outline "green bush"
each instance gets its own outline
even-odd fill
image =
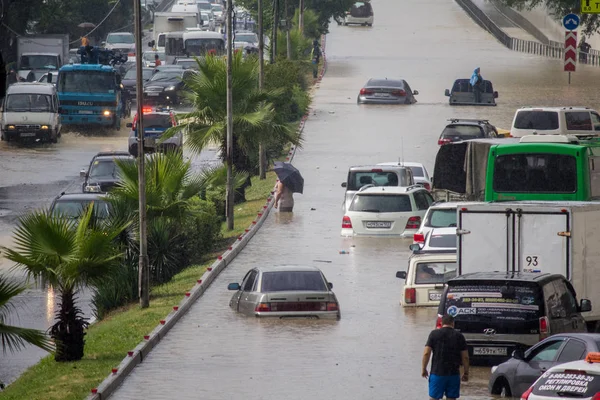
[[[194,198],[192,202],[190,210],[193,214],[185,220],[182,226],[183,233],[185,237],[187,256],[191,264],[200,263],[204,258],[213,248],[216,241],[220,238],[221,232],[221,220],[218,215],[214,204],[210,201]]]
[[[304,100],[296,96],[295,98],[294,93],[296,87],[301,91],[306,91],[308,87],[306,76],[306,67],[303,62],[284,59],[280,59],[274,64],[267,64],[265,67],[265,85],[267,90],[279,89],[284,91],[284,95],[274,97],[271,101],[278,113],[278,117],[284,122],[290,122],[297,121],[303,114],[299,100]]]
[[[310,105],[311,99],[309,93],[301,89],[299,85],[295,85],[292,90],[292,96],[293,100],[297,105],[297,118],[301,118],[305,114],[308,109]]]

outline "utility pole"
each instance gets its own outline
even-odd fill
[[[290,22],[289,13],[288,0],[285,0],[284,3],[285,10],[286,32],[286,49],[287,59],[290,60],[292,59],[292,55],[291,34],[291,26]]]
[[[259,90],[264,90],[264,37],[263,14],[263,0],[257,0],[258,4],[258,28],[259,40],[258,44],[259,48],[259,83],[258,81]],[[259,179],[263,180],[266,179],[266,154],[264,146],[261,140],[259,144]]]
[[[277,56],[277,37],[279,25],[279,0],[273,0],[273,25],[272,29],[271,52],[271,59],[270,61],[272,65],[275,61]]]
[[[227,180],[226,191],[226,217],[228,230],[234,230],[234,204],[233,165],[233,110],[232,87],[233,45],[233,23],[232,19],[233,15],[233,0],[227,0],[226,28],[227,36],[227,124],[226,147]]]
[[[303,34],[304,32],[304,0],[299,0],[299,20],[298,25],[300,33]]]
[[[137,103],[136,101],[138,118],[136,123],[138,152],[138,176],[139,208],[139,285],[140,307],[145,308],[149,307],[149,266],[147,250],[147,232],[146,209],[146,192],[145,169],[144,140],[143,113],[143,100],[142,47],[142,42],[141,7],[140,0],[134,0],[135,39],[136,41],[136,70],[137,80],[136,89]]]

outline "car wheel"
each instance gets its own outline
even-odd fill
[[[132,156],[137,157],[138,155],[138,150],[137,145],[133,145],[129,148],[129,152]]]
[[[58,141],[58,136],[56,135],[53,136],[51,133],[49,139],[50,143],[56,144]]]
[[[505,380],[501,378],[501,382],[498,383],[497,389],[497,393],[499,394],[501,398],[511,398],[512,396],[511,390],[509,384]]]

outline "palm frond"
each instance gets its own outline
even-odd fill
[[[5,324],[0,320],[0,344],[5,354],[8,351],[13,353],[24,348],[27,343],[38,347],[48,352],[53,352],[54,348],[53,344],[49,337],[44,332],[33,329],[17,327]]]

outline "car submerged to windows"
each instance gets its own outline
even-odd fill
[[[108,202],[107,202],[104,194],[94,193],[72,193],[68,194],[62,193],[54,199],[50,207],[50,213],[53,215],[68,219],[79,219],[92,203],[95,211],[93,211],[95,218],[104,219],[108,217],[110,212],[110,207]]]
[[[413,104],[417,102],[414,96],[419,94],[418,91],[412,91],[410,87],[406,81],[402,79],[385,79],[373,78],[368,81],[360,90],[357,99],[357,104]]]
[[[495,98],[498,98],[498,92],[494,91],[493,88],[492,82],[488,80],[483,80],[483,89],[481,95],[480,103],[475,102],[475,96],[472,85],[470,83],[470,79],[456,79],[451,90],[446,89],[445,96],[449,97],[449,104],[452,105],[486,106],[496,106]]]
[[[445,145],[453,142],[477,139],[496,138],[500,137],[495,127],[490,124],[488,120],[464,119],[449,119],[450,123],[443,130],[438,140],[438,145]]]
[[[104,193],[109,191],[119,184],[121,179],[119,175],[119,169],[116,161],[119,160],[126,162],[132,162],[133,158],[128,152],[99,152],[92,159],[87,170],[84,169],[80,171],[80,175],[84,180],[82,187],[82,191],[86,193]]]
[[[341,316],[339,303],[332,289],[334,284],[329,283],[319,268],[308,266],[275,266],[271,267],[256,267],[247,272],[241,283],[229,283],[228,290],[235,291],[228,305],[235,311],[250,316],[261,318],[277,318],[281,319],[298,318],[321,319],[334,319],[339,320]]]

